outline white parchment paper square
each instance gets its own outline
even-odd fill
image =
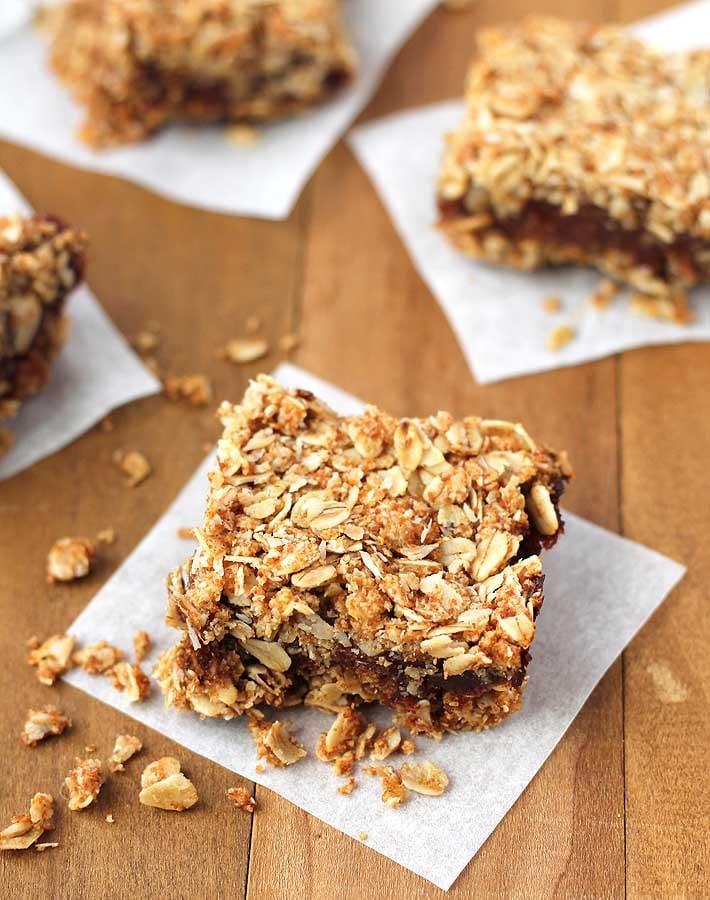
[[[113,409],[135,399],[157,393],[161,390],[160,382],[146,369],[103,310],[88,287],[82,286],[72,293],[67,303],[67,315],[70,321],[69,339],[52,365],[50,381],[40,393],[23,403],[16,418],[0,423],[3,427],[12,431],[15,437],[14,446],[4,455],[0,456],[0,481],[17,473],[70,443]],[[28,204],[5,175],[0,171],[0,216],[30,211]]]
[[[710,340],[710,286],[699,287],[690,294],[697,321],[683,326],[648,319],[630,310],[627,291],[607,310],[596,310],[586,302],[601,278],[594,271],[570,267],[526,273],[494,267],[465,258],[433,227],[437,217],[433,193],[442,155],[444,133],[455,128],[465,113],[462,102],[452,101],[394,115],[355,129],[347,138],[378,191],[419,272],[446,314],[477,382],[484,383],[584,362],[639,346]],[[710,0],[702,0],[638,24],[633,30],[642,38],[669,51],[693,48],[700,43],[710,44]],[[578,333],[575,339],[560,351],[548,351],[545,341],[553,326],[571,323]],[[554,316],[542,310],[542,301],[549,296],[561,297],[565,309]]]
[[[355,83],[323,104],[289,120],[261,127],[259,140],[247,147],[228,142],[222,126],[171,126],[141,144],[94,152],[75,137],[84,113],[49,69],[47,38],[27,24],[3,36],[2,21],[0,17],[0,136],[82,168],[121,176],[181,202],[211,210],[276,219],[288,216],[303,186],[321,160],[373,95],[390,60],[425,16],[437,5],[438,0],[350,0],[342,5],[345,23],[360,58]],[[14,10],[8,7],[6,22],[13,22]]]
[[[419,737],[416,759],[432,759],[450,775],[450,789],[440,798],[413,796],[396,811],[381,804],[379,780],[362,775],[352,796],[337,794],[338,779],[311,753],[294,767],[255,772],[256,752],[243,721],[200,720],[196,715],[166,709],[157,694],[142,704],[129,705],[107,680],[75,669],[66,676],[69,682],[206,757],[281,794],[296,805],[352,837],[367,832],[367,845],[446,890],[500,821],[556,745],[603,674],[684,573],[683,567],[656,553],[566,513],[566,532],[557,547],[545,556],[546,596],[538,627],[523,710],[498,727],[484,733],[448,736],[440,743]],[[84,643],[104,639],[128,650],[136,629],[146,628],[156,642],[155,654],[175,642],[179,633],[164,626],[165,574],[189,555],[192,545],[176,536],[177,528],[202,523],[207,487],[207,475],[215,460],[208,458],[163,517],[68,630]],[[274,373],[283,384],[311,389],[342,414],[356,414],[362,407],[353,397],[287,363]],[[301,708],[286,711],[311,752],[318,734],[327,728],[333,716]],[[382,724],[391,722],[391,711],[367,712]]]

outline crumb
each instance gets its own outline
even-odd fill
[[[141,353],[150,353],[157,348],[159,340],[156,334],[147,330],[141,330],[136,336],[133,342],[134,347]]]
[[[71,656],[75,641],[74,636],[63,634],[56,634],[47,639],[43,644],[33,647],[26,660],[30,666],[37,668],[37,676],[40,682],[46,685],[51,686],[59,676],[72,667],[73,663]]]
[[[283,352],[289,352],[299,346],[300,342],[300,337],[297,335],[288,333],[279,338],[278,345]]]
[[[598,284],[594,291],[589,297],[587,302],[596,309],[601,310],[608,308],[621,289],[620,285],[609,279],[602,279]]]
[[[262,774],[265,770],[264,766],[260,763],[255,766],[255,770],[258,774]]]
[[[141,777],[141,790],[139,796],[139,800],[141,804],[161,809],[176,811],[183,811],[192,807],[198,802],[198,794],[193,784],[180,770],[180,762],[172,757],[164,757],[148,765],[144,770]]]
[[[677,324],[686,324],[694,320],[695,316],[694,312],[688,304],[686,293],[679,289],[674,291],[670,289],[667,295],[649,295],[639,292],[631,293],[631,309],[636,313],[644,316],[662,321],[668,321]]]
[[[26,640],[25,645],[27,649],[34,650],[40,646],[39,640],[36,635],[32,635],[31,637]]]
[[[380,778],[382,785],[382,801],[388,806],[392,808],[397,807],[408,798],[408,793],[399,772],[391,766],[387,765],[385,766],[368,766],[364,768],[365,773],[371,775],[375,775]]]
[[[225,131],[226,137],[229,143],[238,146],[244,146],[253,145],[259,141],[261,136],[259,130],[252,126],[247,124],[237,124],[226,127]]]
[[[110,669],[106,673],[115,688],[120,691],[126,690],[126,697],[129,703],[142,702],[150,693],[151,688],[149,678],[142,670],[138,664],[131,664],[125,661],[117,663]]]
[[[354,777],[350,777],[346,783],[337,788],[339,794],[347,795],[351,794],[355,788],[357,783]]]
[[[115,821],[114,817],[112,813],[110,813],[105,817],[105,821],[110,824],[113,824]]]
[[[358,835],[359,839],[363,841],[367,841],[368,837],[367,833],[363,831],[360,831]]]
[[[562,310],[562,302],[560,298],[556,296],[549,296],[543,300],[542,305],[543,310],[548,313],[556,313]]]
[[[194,529],[192,528],[180,527],[177,532],[177,536],[182,539],[194,539]]]
[[[95,744],[87,744],[84,749],[87,756],[92,754],[95,753],[97,748]]]
[[[261,337],[249,337],[247,338],[233,339],[228,342],[223,350],[219,351],[218,356],[223,359],[236,364],[244,364],[253,362],[266,356],[269,352],[270,348],[266,339]]]
[[[253,714],[249,716],[248,727],[257,749],[257,758],[264,758],[271,766],[282,767],[291,765],[307,755],[306,751],[298,740],[289,733],[285,725],[278,721],[270,722]]]
[[[56,707],[50,704],[40,709],[29,708],[21,736],[22,741],[29,747],[34,747],[41,741],[48,737],[61,735],[64,731],[72,725],[71,720],[61,711]]]
[[[108,528],[102,530],[98,532],[97,537],[97,542],[107,545],[113,545],[116,540],[116,531],[112,528]]]
[[[113,455],[114,462],[122,471],[127,477],[127,484],[131,487],[135,487],[145,480],[152,472],[152,468],[146,457],[141,453],[137,451],[129,451],[125,453],[118,451]]]
[[[253,313],[252,315],[248,316],[245,323],[245,330],[248,335],[253,335],[261,329],[263,323],[261,317]]]
[[[411,740],[404,740],[401,745],[400,750],[402,754],[409,755],[416,751],[416,744]]]
[[[104,782],[104,777],[101,760],[90,758],[86,759],[77,759],[74,767],[64,779],[64,788],[70,810],[75,811],[84,809],[95,801]]]
[[[193,407],[202,407],[208,405],[212,399],[212,387],[208,378],[203,374],[180,376],[166,376],[163,380],[166,396],[171,400],[183,400]]]
[[[257,805],[256,799],[253,797],[248,789],[244,787],[234,787],[227,790],[227,797],[230,802],[243,811],[251,813],[256,809]]]
[[[0,850],[24,850],[35,844],[45,831],[53,830],[53,799],[51,795],[44,793],[37,793],[31,798],[29,813],[13,816],[10,824],[0,832]]]
[[[355,756],[356,760],[362,760],[368,752],[372,744],[377,728],[374,723],[370,723],[362,733],[358,737],[355,744]]]
[[[558,325],[548,334],[547,341],[547,348],[551,351],[555,352],[559,351],[572,341],[576,335],[576,331],[571,327],[567,325]]]
[[[152,649],[152,641],[147,631],[143,630],[138,630],[133,637],[133,642],[136,662],[139,663],[148,656]]]
[[[351,707],[345,707],[337,716],[328,732],[320,735],[316,745],[316,755],[323,761],[331,761],[342,755],[349,750],[354,750],[357,737],[365,731],[367,724],[363,717]]]
[[[108,770],[112,773],[123,771],[125,763],[142,749],[142,743],[139,738],[128,734],[120,734],[116,737],[113,750],[108,761]]]
[[[94,541],[85,538],[68,537],[57,540],[48,553],[47,562],[47,579],[48,583],[67,582],[85,577],[91,572],[91,566],[96,554],[96,545]]]
[[[354,751],[350,750],[335,758],[333,766],[333,770],[336,775],[345,776],[350,776],[353,772],[355,761]]]
[[[9,430],[4,428],[0,428],[0,457],[8,453],[14,444],[15,440],[14,434]]]
[[[43,852],[49,849],[55,848],[59,846],[59,842],[44,842],[42,843],[38,843],[34,846],[37,852]]]
[[[76,651],[73,656],[73,662],[89,674],[94,675],[105,673],[118,663],[125,656],[121,650],[102,640]]]
[[[103,433],[109,433],[113,432],[115,427],[113,422],[110,416],[106,416],[100,421],[99,426],[99,430]]]
[[[442,769],[428,761],[419,764],[413,763],[403,763],[400,772],[401,781],[407,789],[422,794],[432,796],[439,796],[445,791],[449,783],[449,779]]]

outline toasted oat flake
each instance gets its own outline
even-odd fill
[[[402,782],[407,789],[422,794],[433,796],[439,796],[445,791],[449,783],[449,779],[442,769],[429,761],[419,764],[415,763],[403,763],[400,772]]]
[[[150,681],[138,664],[131,664],[125,661],[120,661],[106,672],[113,685],[117,690],[126,692],[126,697],[130,703],[142,702],[150,693]]]
[[[150,653],[152,649],[152,641],[150,636],[146,630],[138,630],[133,637],[134,652],[137,663],[141,663]]]
[[[687,294],[679,289],[658,295],[653,295],[635,292],[631,295],[631,309],[636,313],[643,316],[663,321],[669,321],[678,324],[686,324],[695,318],[694,310],[688,305]]]
[[[548,313],[556,313],[562,310],[562,302],[560,298],[556,296],[549,296],[543,300],[542,305],[543,310]]]
[[[360,832],[359,832],[358,836],[360,840],[365,841],[369,838],[366,832],[362,831]]]
[[[382,785],[382,801],[388,806],[392,808],[396,808],[407,799],[408,795],[399,772],[393,767],[388,765],[386,766],[371,766],[365,767],[364,771],[368,774],[375,775],[380,778]]]
[[[75,652],[72,658],[74,663],[80,666],[89,674],[94,675],[104,673],[113,668],[124,656],[123,652],[118,648],[108,644],[104,639],[93,644],[88,645]]]
[[[271,766],[280,767],[291,765],[307,755],[306,751],[303,746],[293,735],[289,733],[285,725],[277,721],[271,722],[253,715],[249,717],[248,726],[257,749],[257,758],[264,758]]]
[[[97,798],[104,780],[102,765],[99,759],[90,758],[86,759],[77,759],[75,766],[64,779],[64,793],[67,799],[69,810],[78,811],[84,809],[93,803]]]
[[[338,793],[345,795],[351,794],[354,790],[357,784],[355,777],[350,777],[346,783],[342,785],[337,788]]]
[[[609,279],[602,279],[597,286],[595,290],[588,298],[588,303],[593,307],[599,310],[607,309],[621,290],[620,285]]]
[[[23,743],[30,747],[36,746],[41,741],[50,736],[60,735],[72,725],[71,720],[60,710],[56,706],[49,704],[40,709],[29,708],[21,736]]]
[[[256,128],[247,124],[236,124],[225,128],[225,134],[228,142],[237,146],[248,146],[256,144],[260,139],[261,135],[260,131]]]
[[[228,342],[222,352],[225,359],[236,364],[245,364],[253,362],[266,356],[269,351],[269,345],[267,340],[262,337],[248,337],[244,338],[233,339]]]
[[[114,824],[115,820],[113,815],[114,814],[110,813],[105,817],[105,821],[110,824]]]
[[[401,732],[395,726],[391,726],[380,733],[374,741],[370,756],[373,760],[382,761],[401,748],[402,740]]]
[[[182,527],[177,530],[177,536],[182,539],[194,539],[195,536],[193,528]]]
[[[60,582],[67,582],[85,577],[90,573],[92,562],[96,554],[96,543],[90,539],[75,537],[68,537],[58,540],[50,549],[47,560],[47,579],[49,583]]]
[[[107,765],[109,771],[113,773],[124,770],[124,763],[142,750],[142,743],[138,737],[127,734],[118,734],[115,740],[114,747]]]
[[[131,487],[135,487],[147,479],[152,472],[152,468],[146,457],[138,451],[129,451],[125,453],[118,451],[114,456],[114,461],[127,477],[127,484]]]
[[[192,375],[177,376],[169,375],[163,379],[166,397],[171,400],[184,400],[190,405],[196,407],[202,407],[211,403],[213,392],[211,383],[205,374],[194,374]]]
[[[112,528],[107,528],[99,531],[96,539],[99,544],[112,545],[116,542],[116,531]]]
[[[137,350],[141,353],[150,353],[156,349],[159,342],[159,338],[157,334],[148,330],[141,330],[136,336],[133,343]]]
[[[31,649],[27,659],[29,665],[37,668],[37,676],[40,682],[46,685],[52,685],[59,676],[72,667],[73,663],[71,657],[76,638],[72,635],[56,634],[47,639],[44,643]]]
[[[576,330],[568,325],[559,325],[554,328],[548,333],[547,340],[547,347],[549,351],[557,352],[561,350],[571,342],[576,336]]]
[[[45,831],[53,830],[53,799],[51,795],[44,793],[37,793],[31,798],[29,813],[13,816],[9,825],[0,832],[0,850],[24,850],[35,844]]]
[[[44,842],[35,844],[35,850],[38,852],[43,852],[49,849],[53,849],[59,846],[59,842]]]
[[[250,813],[254,812],[257,806],[257,802],[255,798],[246,787],[240,786],[227,789],[227,797],[229,801],[242,811]]]
[[[141,776],[141,790],[139,796],[139,800],[141,804],[171,811],[183,811],[192,807],[198,802],[198,794],[193,784],[180,770],[180,762],[173,757],[166,757],[149,764]]]

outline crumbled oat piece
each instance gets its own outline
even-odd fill
[[[45,831],[53,830],[53,799],[51,795],[44,793],[37,793],[31,798],[29,814],[17,815],[12,817],[10,824],[0,832],[0,850],[22,850],[27,849],[34,844]]]
[[[9,430],[4,428],[0,428],[0,457],[8,453],[14,444],[15,440],[14,434]]]
[[[336,757],[332,767],[335,774],[341,776],[350,776],[353,771],[355,763],[355,756],[354,751],[349,750],[341,755]]]
[[[44,842],[35,844],[35,850],[38,852],[43,852],[49,849],[57,848],[60,844],[57,842]]]
[[[230,340],[219,354],[225,359],[236,364],[245,364],[253,362],[264,357],[268,354],[270,348],[267,340],[262,337],[248,337]]]
[[[135,348],[141,353],[150,353],[157,348],[159,340],[158,335],[148,330],[141,330],[136,336],[133,342]]]
[[[367,832],[362,831],[360,832],[359,832],[358,836],[362,841],[366,841],[368,838]]]
[[[411,755],[416,749],[416,744],[411,740],[404,740],[401,745],[400,750],[402,754],[407,755]]]
[[[202,407],[207,405],[211,402],[213,393],[211,383],[205,374],[194,374],[193,375],[177,376],[168,375],[163,380],[166,396],[171,400],[184,400],[190,405],[196,407]]]
[[[621,289],[620,285],[610,279],[602,279],[588,299],[588,304],[601,311],[608,308]]]
[[[145,805],[166,810],[183,811],[192,807],[198,802],[198,794],[193,784],[180,770],[180,764],[177,759],[170,757],[165,757],[148,765],[141,776],[141,790],[139,794],[139,802]]]
[[[102,674],[113,668],[125,656],[121,650],[109,644],[104,639],[96,643],[82,648],[73,654],[73,662],[89,674],[93,675]]]
[[[56,634],[47,639],[44,643],[31,649],[27,659],[29,665],[37,668],[37,677],[41,683],[51,686],[59,676],[73,666],[71,656],[75,641],[75,637],[71,635]]]
[[[356,787],[357,783],[354,777],[350,777],[346,783],[337,788],[339,794],[347,795],[351,794]]]
[[[103,529],[98,532],[96,540],[99,543],[107,545],[113,545],[116,540],[116,534],[115,529],[111,528],[106,528],[108,529]]]
[[[182,539],[194,539],[195,537],[194,528],[180,527],[177,532],[177,536]]]
[[[395,726],[391,726],[380,733],[374,742],[370,755],[373,760],[382,761],[399,749],[402,742],[401,732]]]
[[[407,799],[408,795],[399,772],[391,766],[388,765],[384,766],[368,766],[364,768],[366,774],[379,776],[382,784],[382,800],[385,805],[393,808],[398,806]]]
[[[543,300],[542,305],[543,310],[548,313],[556,313],[562,310],[562,302],[560,298],[556,296],[549,296]]]
[[[291,333],[287,333],[279,338],[278,345],[283,352],[289,352],[299,346],[301,340],[299,336]]]
[[[96,752],[97,748],[98,747],[94,744],[87,744],[84,749],[86,754],[84,755],[89,756]]]
[[[152,650],[152,641],[147,631],[143,630],[138,630],[133,637],[133,642],[136,661],[137,663],[141,663]]]
[[[437,766],[428,760],[420,764],[414,763],[403,763],[400,772],[401,780],[406,788],[417,793],[432,796],[439,796],[445,791],[449,783],[447,775]]]
[[[76,811],[81,810],[87,807],[95,801],[104,782],[104,776],[100,759],[87,758],[89,759],[77,759],[74,767],[64,779],[64,791],[68,801],[69,810]]]
[[[255,798],[246,787],[241,786],[227,789],[227,797],[230,802],[243,811],[250,813],[256,809],[257,803]]]
[[[113,750],[108,761],[108,770],[112,773],[123,771],[125,763],[142,749],[142,743],[138,737],[127,734],[120,734],[116,737]]]
[[[239,123],[234,125],[228,126],[225,130],[225,134],[228,142],[237,146],[248,146],[256,144],[260,139],[261,135],[260,131],[253,126],[243,123]]]
[[[316,745],[316,755],[323,761],[331,761],[338,757],[343,755],[346,751],[354,749],[357,738],[366,730],[367,723],[362,716],[351,707],[345,707],[337,716],[328,732],[320,735]]]
[[[135,487],[145,480],[152,472],[152,468],[146,457],[138,451],[129,451],[124,453],[118,450],[114,455],[114,462],[127,477],[127,484],[131,487]]]
[[[576,337],[576,333],[575,329],[568,325],[559,325],[554,328],[548,333],[547,340],[547,347],[549,351],[558,352],[567,345]]]
[[[90,574],[92,562],[96,554],[96,542],[85,538],[67,537],[57,541],[50,550],[47,559],[47,579],[48,583],[66,582],[82,578]]]
[[[113,824],[115,821],[114,817],[112,813],[110,813],[105,817],[105,821],[110,824]]]
[[[371,746],[378,727],[374,723],[370,723],[358,737],[355,744],[355,749],[354,751],[356,760],[362,760],[367,754]]]
[[[285,725],[278,721],[270,722],[251,714],[248,723],[248,727],[257,749],[257,758],[264,758],[271,766],[282,767],[292,765],[308,754],[303,746],[293,735],[289,733]]]
[[[126,690],[126,699],[131,703],[142,702],[150,693],[151,688],[149,679],[138,664],[131,664],[125,661],[119,661],[106,673],[111,680],[114,687],[120,691]]]
[[[658,295],[652,295],[639,292],[631,293],[631,309],[636,313],[649,318],[673,322],[677,324],[686,324],[694,320],[695,314],[692,308],[688,305],[687,294],[682,290],[669,290],[668,292]]]
[[[21,736],[23,743],[30,747],[36,746],[39,742],[52,735],[60,735],[73,724],[71,720],[55,706],[49,704],[41,709],[29,708]]]
[[[262,764],[258,763],[255,767],[255,772],[262,775],[265,770],[264,766]]]

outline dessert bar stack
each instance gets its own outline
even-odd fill
[[[0,421],[16,414],[22,402],[39,391],[49,379],[51,362],[61,348],[67,331],[68,322],[63,315],[66,298],[82,279],[85,262],[86,238],[82,232],[68,227],[55,218],[37,215],[25,218],[18,215],[0,219]]]
[[[169,705],[227,719],[261,707],[286,707],[301,703],[337,712],[346,705],[379,702],[395,710],[398,721],[414,732],[435,733],[492,726],[519,707],[544,587],[540,551],[553,545],[563,529],[557,503],[571,472],[566,458],[537,443],[519,423],[473,417],[457,420],[443,411],[426,419],[397,419],[369,405],[358,417],[341,418],[306,390],[287,390],[263,374],[250,384],[240,405],[223,404],[219,411],[225,431],[218,445],[218,468],[211,474],[205,525],[195,531],[198,546],[192,558],[168,576],[168,622],[182,632],[179,641],[162,656],[155,671]]]
[[[356,56],[340,24],[338,0],[71,0],[42,15],[52,40],[51,61],[55,70],[87,110],[81,135],[89,144],[99,147],[140,141],[169,122],[259,121],[282,117],[305,109],[347,83],[353,75]]]

